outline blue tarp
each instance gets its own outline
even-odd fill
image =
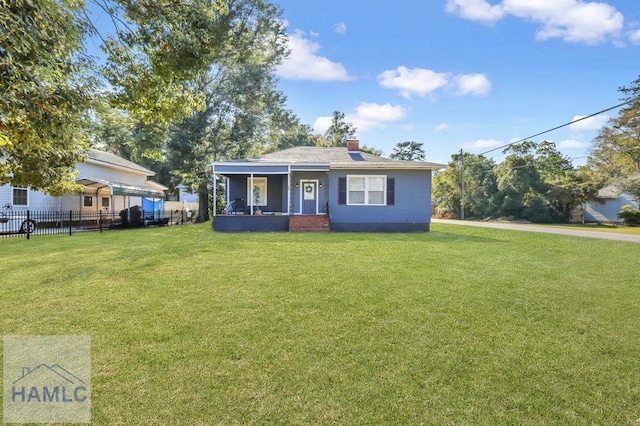
[[[162,213],[164,206],[164,200],[160,199],[161,200],[155,200],[147,198],[142,198],[142,208],[145,217],[152,215],[162,217]]]

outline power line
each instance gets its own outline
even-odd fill
[[[597,112],[561,125],[545,131],[536,134],[516,141],[478,154],[478,155],[482,155],[517,144],[536,137],[559,129],[581,121],[609,111],[620,107],[634,102],[634,100],[629,100],[624,102]]]

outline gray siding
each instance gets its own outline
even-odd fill
[[[343,224],[429,224],[431,212],[431,171],[392,170],[382,171],[347,171],[342,170],[329,172],[329,198],[332,229],[344,228]],[[384,175],[395,180],[395,203],[391,206],[354,206],[338,204],[338,179],[349,175]],[[428,228],[422,225],[423,230]]]
[[[590,201],[584,204],[584,222],[601,222],[605,223],[622,222],[617,216],[618,213],[624,205],[630,205],[634,208],[638,208],[638,203],[634,201],[632,197],[628,194],[622,193],[618,198],[612,199],[606,199],[605,203],[601,204],[595,201]]]

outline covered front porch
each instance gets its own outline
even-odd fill
[[[290,217],[298,215],[313,216],[327,216],[328,192],[328,165],[256,164],[236,164],[226,162],[213,164],[214,182],[214,217],[213,226],[215,230],[231,232],[260,231],[273,232],[290,230]],[[223,180],[224,194],[224,206],[217,206],[217,193],[219,180]]]

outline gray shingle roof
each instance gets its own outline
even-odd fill
[[[113,154],[95,149],[93,149],[88,152],[88,158],[92,160],[101,162],[117,166],[126,168],[140,172],[146,174],[147,176],[151,176],[155,174],[154,172],[135,163]]]
[[[241,162],[268,163],[311,163],[315,164],[319,163],[324,164],[328,163],[332,166],[363,166],[367,165],[374,166],[384,166],[391,167],[395,166],[404,167],[429,168],[438,169],[446,166],[438,163],[424,162],[414,162],[395,160],[378,156],[364,152],[349,152],[346,147],[294,147],[287,149],[251,158],[237,161]]]

